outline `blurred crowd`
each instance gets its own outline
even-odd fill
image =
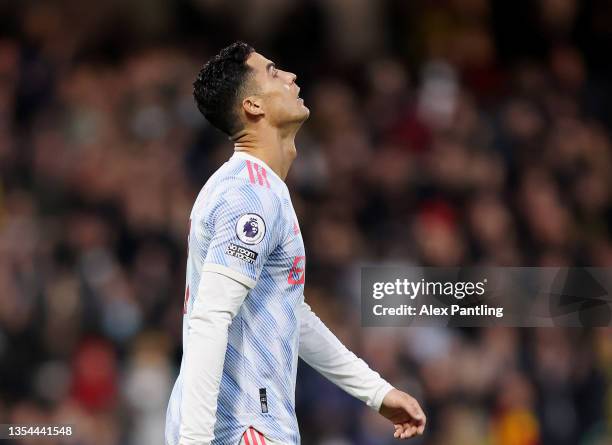
[[[0,423],[74,424],[75,437],[44,443],[162,445],[166,404],[181,358],[181,331],[188,220],[192,203],[205,181],[231,154],[231,143],[197,114],[191,91],[195,74],[206,59],[231,41],[243,38],[283,68],[295,72],[312,115],[298,137],[298,156],[287,179],[306,245],[308,260],[306,300],[342,341],[395,385],[416,395],[429,417],[426,436],[411,443],[427,445],[612,445],[612,329],[536,329],[361,328],[359,310],[359,269],[366,264],[382,264],[612,267],[612,93],[609,32],[612,27],[612,8],[604,1],[542,0],[531,2],[491,2],[484,0],[354,0],[134,1],[64,2],[10,2],[0,5]],[[297,408],[304,445],[384,445],[393,443],[391,425],[302,364],[298,374]]]

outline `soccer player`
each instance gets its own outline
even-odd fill
[[[300,97],[295,75],[280,68],[245,43],[237,42],[224,49],[203,66],[194,83],[194,95],[199,109],[209,122],[230,136],[234,144],[234,155],[211,176],[199,194],[191,212],[183,329],[183,356],[180,373],[174,386],[167,411],[166,445],[292,445],[301,443],[294,407],[294,399],[298,356],[328,379],[390,420],[395,426],[395,437],[404,439],[424,433],[425,417],[415,398],[394,388],[345,347],[325,326],[305,302],[303,294],[306,263],[304,245],[285,179],[296,154],[294,137],[310,113]]]

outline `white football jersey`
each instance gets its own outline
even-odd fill
[[[231,323],[218,399],[214,445],[238,444],[245,430],[251,426],[273,440],[286,444],[299,444],[300,439],[294,404],[299,341],[299,306],[303,301],[303,290],[305,275],[305,251],[297,220],[286,184],[260,160],[247,154],[237,152],[211,176],[199,194],[191,212],[183,326],[183,348],[187,344],[189,316],[198,293],[201,271],[211,271],[225,275],[251,288],[240,310]],[[172,393],[167,413],[166,439],[167,445],[178,445],[181,418],[182,378],[179,374]]]

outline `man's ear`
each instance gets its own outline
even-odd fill
[[[242,107],[247,114],[253,116],[253,117],[263,115],[264,113],[263,106],[262,102],[260,98],[256,96],[249,96],[244,98],[242,102]]]

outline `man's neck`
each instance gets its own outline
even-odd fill
[[[284,131],[275,128],[267,127],[260,127],[255,130],[247,130],[240,133],[234,137],[234,150],[237,152],[244,152],[260,159],[264,162],[284,181],[287,175],[291,165],[296,156],[295,137],[298,128]]]

